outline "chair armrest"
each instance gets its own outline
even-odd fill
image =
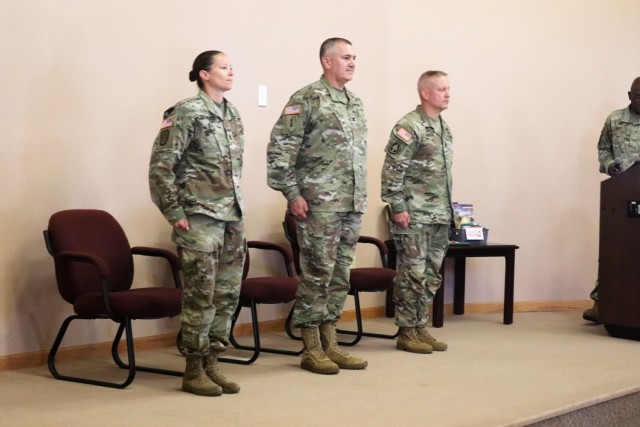
[[[156,257],[160,257],[166,259],[170,264],[172,269],[179,271],[182,269],[181,263],[177,255],[171,251],[159,248],[151,247],[136,246],[131,248],[132,254],[136,255],[140,255]]]
[[[94,255],[86,253],[73,251],[62,251],[53,255],[54,259],[75,262],[86,262],[94,265],[100,278],[100,285],[104,303],[108,315],[113,321],[118,321],[113,313],[110,302],[108,282],[109,281],[110,271],[109,267],[103,259]]]
[[[364,243],[371,244],[375,245],[378,249],[381,261],[383,267],[388,268],[387,251],[387,247],[380,239],[370,236],[359,236],[358,243]]]
[[[259,241],[248,241],[246,245],[250,248],[254,248],[264,250],[274,250],[280,252],[284,259],[286,263],[289,264],[293,262],[293,256],[290,249],[285,245],[273,242]]]
[[[132,255],[139,255],[157,257],[164,258],[169,262],[176,288],[182,288],[181,279],[179,273],[182,269],[181,262],[177,255],[172,252],[171,251],[159,248],[151,247],[136,246],[131,248]]]
[[[384,255],[387,255],[387,248],[383,241],[377,238],[370,236],[359,236],[358,243],[362,243],[373,244],[377,247],[380,253]]]
[[[91,254],[81,252],[71,251],[64,251],[53,254],[54,258],[66,261],[80,262],[84,262],[92,264],[95,266],[100,278],[104,280],[108,279],[110,275],[110,270],[108,266],[105,261],[101,258]]]
[[[257,241],[253,240],[251,241],[247,241],[248,248],[252,248],[264,250],[273,250],[279,252],[282,256],[285,262],[285,266],[287,273],[289,277],[293,277],[293,273],[291,269],[291,265],[293,262],[293,256],[291,250],[285,245],[273,242],[261,241]]]

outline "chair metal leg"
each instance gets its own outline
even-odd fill
[[[254,303],[250,306],[252,317],[252,325],[254,346],[246,346],[238,343],[233,334],[233,330],[238,316],[242,306],[240,303],[233,317],[229,339],[231,343],[235,348],[243,350],[248,350],[253,352],[251,356],[247,359],[224,357],[218,356],[218,361],[237,364],[243,364],[247,365],[252,363],[259,357],[260,351],[260,344],[257,321],[257,316]]]
[[[239,303],[232,317],[232,321],[230,331],[229,338],[229,342],[235,347],[241,346],[240,345],[237,341],[234,335],[234,328],[238,318],[241,310],[243,306],[241,303]]]
[[[71,322],[76,319],[95,320],[94,318],[89,318],[78,315],[73,315],[66,318],[61,327],[48,356],[48,364],[49,370],[53,376],[56,379],[80,383],[120,389],[127,387],[133,380],[135,376],[135,367],[133,364],[129,369],[128,375],[124,382],[119,383],[97,380],[87,378],[64,375],[60,374],[55,365],[55,357],[65,334]]]
[[[356,319],[356,331],[349,330],[337,329],[338,333],[346,335],[355,335],[356,337],[351,341],[339,341],[339,345],[352,346],[358,343],[363,336],[370,337],[388,339],[395,339],[399,334],[399,330],[394,334],[383,334],[368,332],[364,332],[360,306],[359,296],[357,292],[353,292],[354,300]],[[285,330],[290,338],[296,340],[302,340],[301,336],[296,336],[293,332],[291,326],[291,320],[293,312],[293,308],[290,312],[285,325]]]
[[[359,292],[354,290],[353,293],[355,310],[356,320],[356,331],[349,330],[337,329],[336,331],[341,334],[348,335],[353,335],[356,337],[351,341],[338,341],[338,344],[346,346],[354,346],[360,341],[363,336],[370,337],[388,339],[395,339],[399,334],[399,330],[394,334],[384,334],[368,332],[363,332],[362,318],[359,297]]]
[[[351,341],[338,341],[338,344],[346,346],[353,346],[358,343],[361,339],[363,335],[361,314],[360,307],[359,296],[357,291],[353,291],[356,321],[356,331],[344,330],[340,329],[336,329],[336,332],[340,334],[353,335],[356,337]]]
[[[298,355],[302,354],[302,349],[298,351],[292,350],[286,350],[261,347],[259,332],[259,327],[256,303],[252,301],[250,307],[252,320],[253,340],[253,345],[243,345],[237,342],[237,341],[233,335],[233,327],[235,324],[235,318],[238,316],[234,316],[234,320],[229,338],[232,345],[236,348],[242,350],[252,351],[253,353],[250,357],[246,359],[223,357],[218,357],[218,361],[232,363],[249,365],[254,362],[259,356],[261,352],[289,355]]]
[[[178,332],[178,333],[176,336],[176,346],[179,352],[182,356],[186,356],[186,354],[187,354],[185,349],[182,345],[181,343],[182,339],[182,330],[181,328]]]
[[[285,322],[285,330],[287,334],[291,339],[300,341],[302,340],[302,336],[296,336],[293,332],[291,324],[292,322],[292,318],[295,306],[295,304],[294,304],[291,309]]]
[[[144,366],[136,365],[135,361],[134,346],[132,332],[131,319],[126,316],[122,322],[121,322],[113,342],[112,345],[111,351],[114,362],[121,368],[135,371],[139,371],[180,377],[184,375],[184,372]],[[126,336],[127,356],[128,364],[123,361],[120,356],[118,350],[122,335],[126,329]]]

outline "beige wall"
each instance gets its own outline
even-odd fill
[[[196,91],[186,77],[193,59],[202,50],[219,49],[228,53],[236,71],[235,88],[227,95],[243,114],[247,142],[243,182],[249,239],[284,241],[280,224],[285,200],[265,185],[265,150],[270,130],[290,93],[320,76],[317,52],[321,40],[336,35],[351,39],[358,55],[358,70],[350,88],[363,97],[370,126],[369,149],[370,208],[364,219],[363,233],[386,237],[381,212],[379,173],[387,137],[393,122],[416,105],[415,79],[426,68],[449,71],[453,99],[445,117],[455,133],[454,200],[475,203],[478,221],[490,228],[491,240],[520,244],[516,264],[516,301],[586,299],[596,275],[599,183],[595,145],[606,114],[627,104],[626,93],[632,79],[640,74],[638,50],[640,5],[636,0],[572,0],[400,1],[340,0],[312,1],[186,1],[178,9],[173,1],[35,1],[3,3],[0,27],[2,151],[0,177],[3,186],[0,213],[0,356],[47,349],[69,307],[60,300],[54,286],[53,268],[43,244],[42,232],[51,213],[66,208],[97,208],[109,210],[122,223],[133,245],[157,245],[170,248],[169,227],[149,199],[146,178],[149,153],[163,110]],[[496,302],[501,300],[502,262],[488,259],[469,261],[468,302]],[[76,329],[65,345],[110,340],[111,325]],[[138,278],[167,282],[166,270],[152,262],[138,260]],[[177,329],[176,319],[165,322],[137,322],[138,337]],[[256,106],[257,85],[268,85],[269,105],[265,108]],[[263,309],[262,320],[284,317],[282,307]],[[374,255],[359,251],[358,264],[368,263]],[[268,269],[269,258],[258,258],[258,272]],[[367,306],[382,305],[381,297],[367,297]]]

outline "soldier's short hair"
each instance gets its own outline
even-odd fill
[[[437,70],[430,70],[421,74],[419,78],[417,84],[417,88],[419,92],[427,79],[428,80],[432,78],[437,77],[447,76],[448,74],[445,72]]]
[[[192,69],[189,73],[189,80],[193,82],[197,81],[199,88],[203,89],[203,83],[198,73],[202,70],[209,71],[214,61],[215,56],[224,53],[216,50],[209,50],[211,51],[206,51],[199,54],[194,61]]]
[[[328,39],[323,42],[320,48],[319,56],[321,60],[324,56],[325,56],[326,52],[332,48],[335,44],[340,42],[345,43],[349,45],[353,45],[352,44],[349,40],[342,38],[337,37],[333,37]]]

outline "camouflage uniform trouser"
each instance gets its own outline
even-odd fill
[[[335,322],[340,318],[349,288],[350,267],[353,261],[355,250],[361,227],[361,213],[317,213],[307,212],[307,219],[303,221],[297,220],[297,237],[300,247],[301,276],[293,318],[294,326],[318,326],[323,323]]]
[[[410,224],[409,228],[403,229],[391,222],[391,228],[398,255],[398,262],[397,271],[394,281],[394,296],[396,325],[400,327],[419,327],[426,326],[429,316],[428,305],[432,300],[442,281],[440,269],[448,247],[449,237],[449,225],[432,224]]]
[[[233,222],[217,220],[204,215],[188,216],[190,231],[174,229],[173,240],[178,247],[178,253],[181,259],[184,279],[181,317],[182,327],[182,346],[188,354],[207,355],[211,348],[219,350],[224,348],[229,336],[232,318],[238,303],[246,249],[244,226],[242,221]]]

